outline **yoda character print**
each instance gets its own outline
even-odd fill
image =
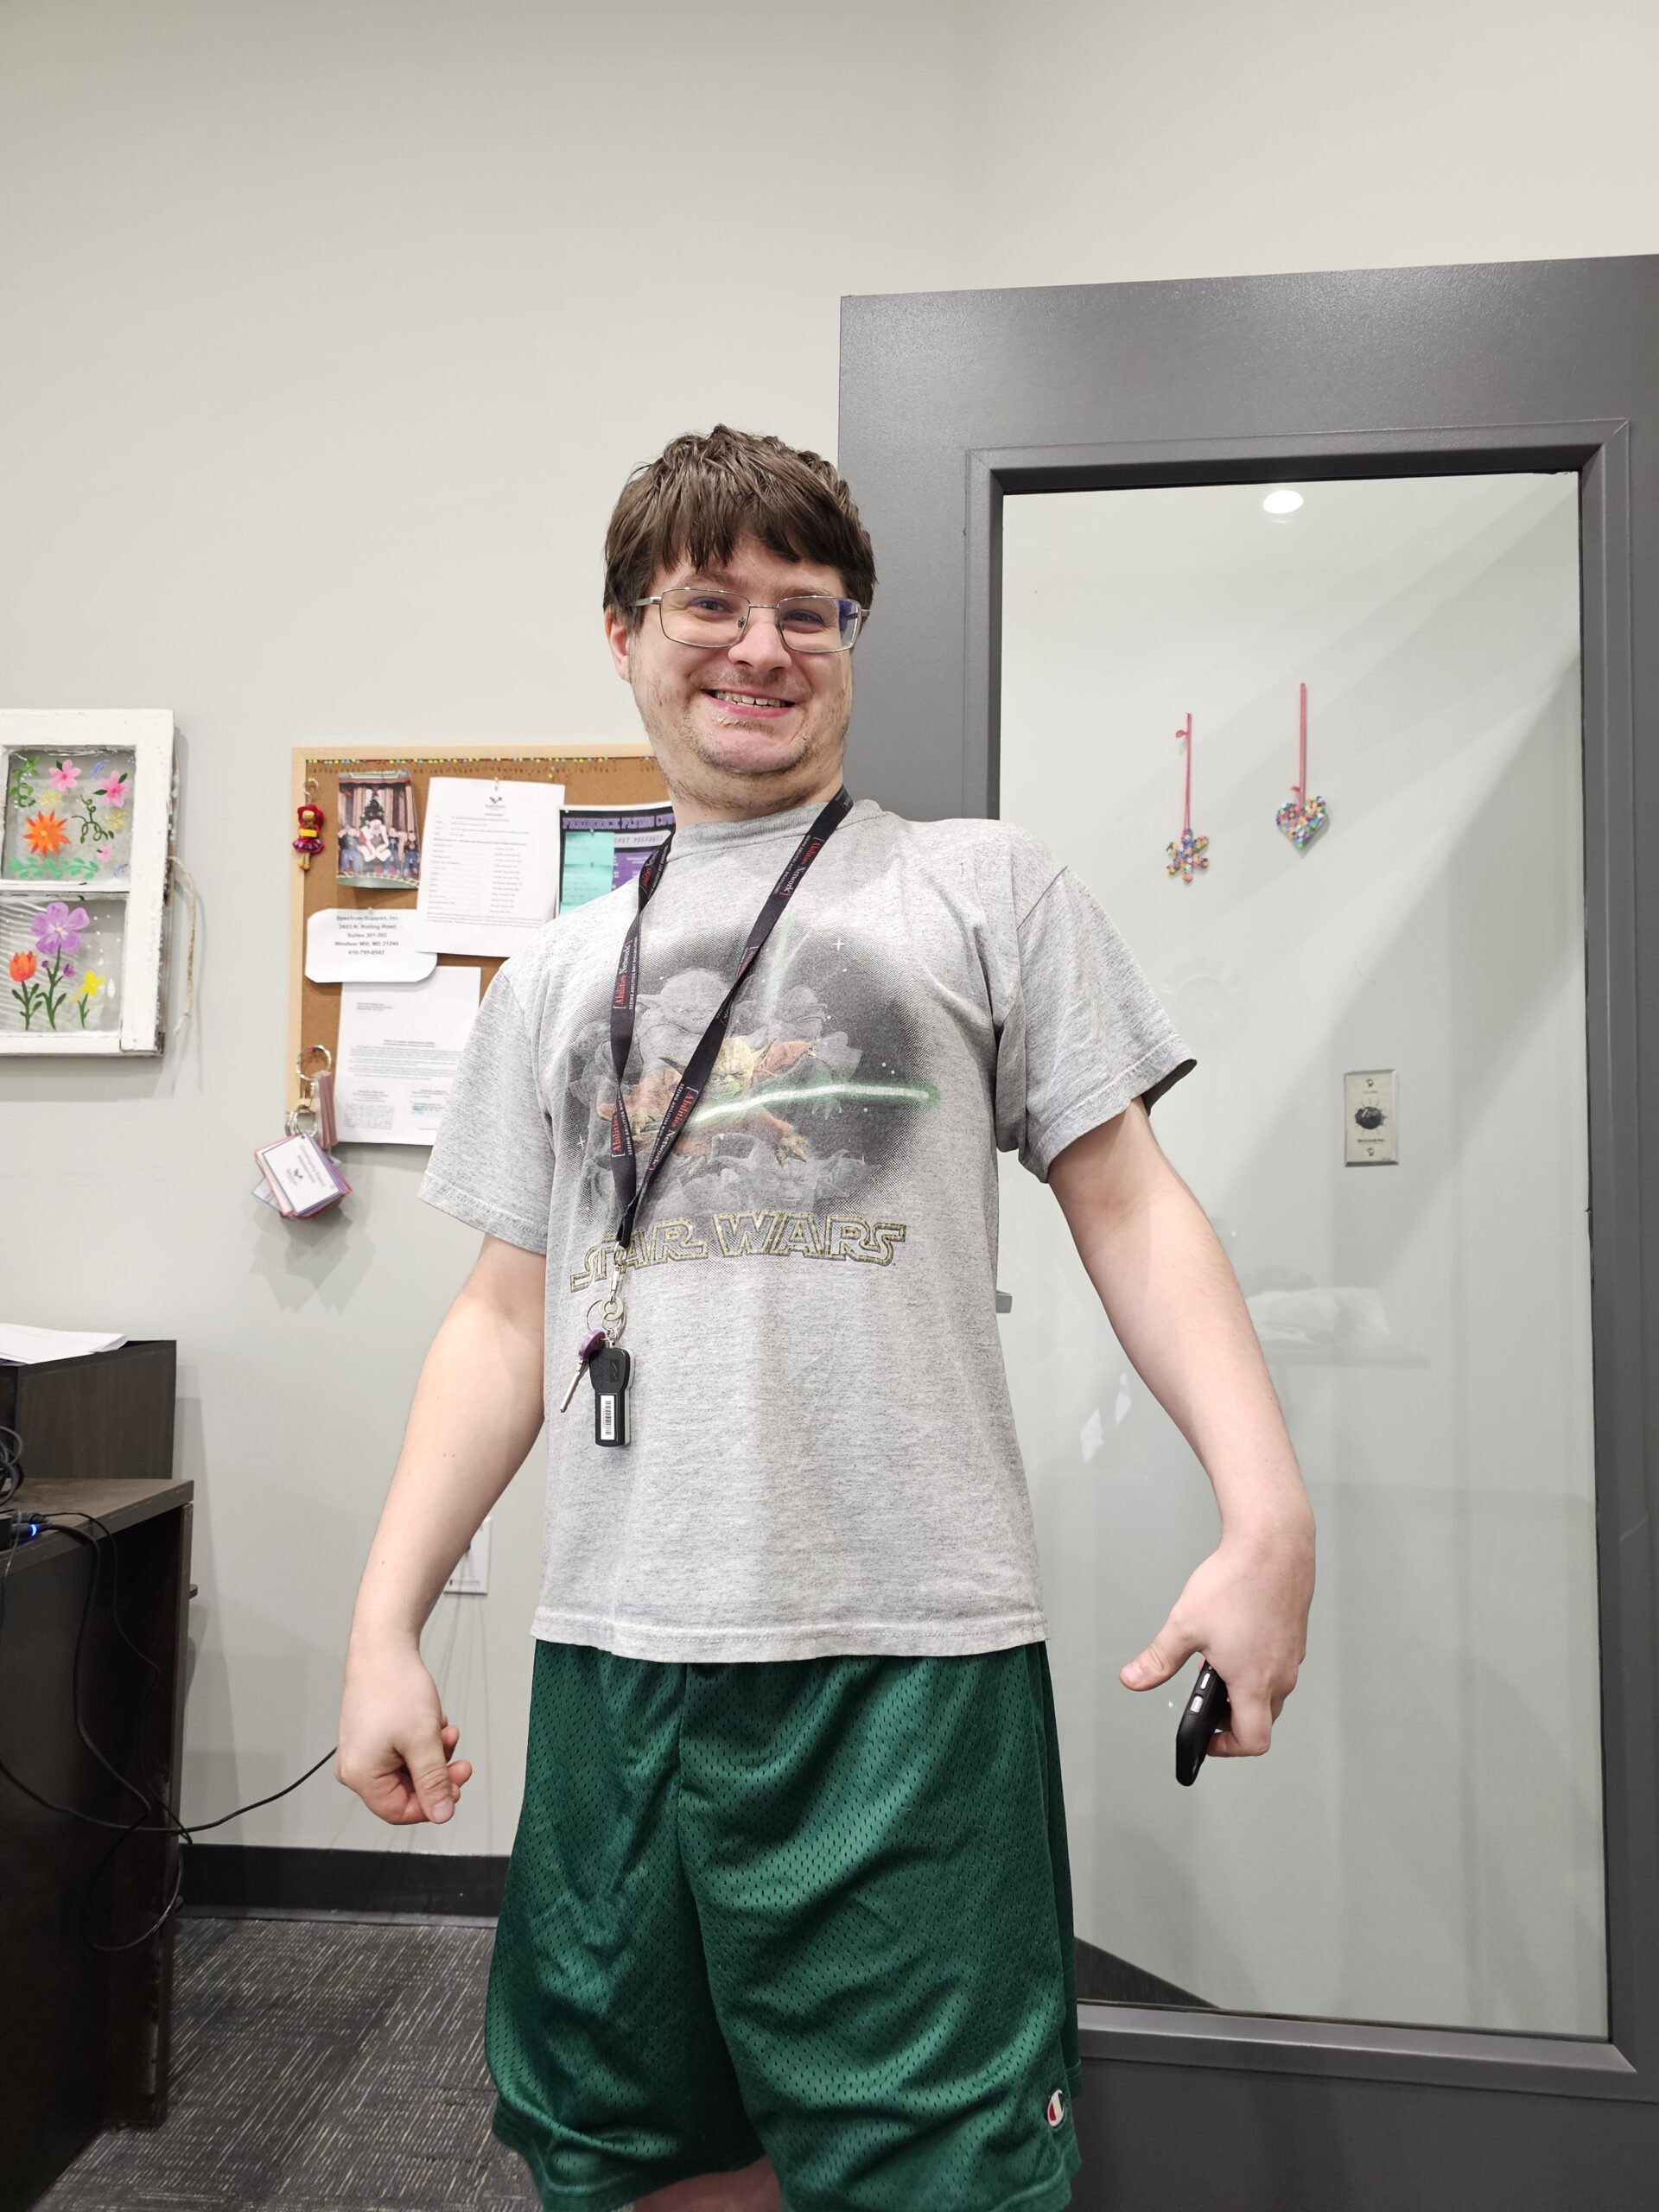
[[[702,1099],[658,1176],[649,1211],[630,1240],[629,1270],[690,1261],[716,1262],[787,1255],[892,1265],[906,1232],[903,1220],[874,1218],[885,1207],[876,1191],[902,1187],[902,1162],[910,1144],[924,1141],[936,1089],[917,1072],[909,1026],[893,996],[838,923],[812,924],[785,914],[737,1005]],[[725,989],[729,949],[713,941],[639,1000],[636,1048],[623,1096],[637,1151],[647,1155],[686,1064]],[[597,1224],[613,1209],[608,1136],[616,1088],[607,1018],[588,1023],[575,1038],[566,1126],[583,1150],[583,1189]],[[608,1238],[590,1247],[569,1290],[593,1298],[614,1274],[617,1244]]]

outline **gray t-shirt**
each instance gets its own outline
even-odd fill
[[[649,1192],[626,1274],[633,1441],[623,1449],[597,1444],[590,1382],[559,1413],[593,1305],[613,1279],[609,1001],[637,888],[630,883],[554,919],[501,968],[484,999],[435,1143],[421,1196],[474,1227],[548,1257],[545,1389],[550,1460],[537,1636],[661,1662],[770,1661],[836,1654],[957,1655],[1004,1648],[1046,1636],[1032,1518],[995,1317],[999,1147],[1043,1179],[1058,1151],[1141,1096],[1149,1103],[1194,1064],[1109,918],[1077,877],[1019,827],[995,820],[911,821],[859,799],[806,874],[742,989],[704,1099]],[[818,810],[810,805],[752,821],[682,827],[642,923],[637,1028],[624,1086],[641,1171],[679,1074],[727,988],[764,897]]]

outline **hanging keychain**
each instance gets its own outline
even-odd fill
[[[1208,836],[1195,836],[1192,826],[1192,717],[1189,710],[1184,725],[1174,733],[1177,742],[1185,741],[1184,823],[1180,839],[1167,844],[1168,861],[1166,873],[1172,877],[1179,875],[1189,885],[1193,881],[1195,871],[1206,871],[1210,864],[1207,855]]]
[[[594,1415],[596,1443],[625,1446],[632,1441],[628,1395],[632,1375],[632,1357],[619,1343],[628,1319],[622,1281],[626,1255],[619,1246],[616,1255],[617,1281],[603,1299],[593,1300],[587,1312],[589,1332],[580,1347],[576,1370],[559,1405],[560,1413],[566,1411],[585,1374],[592,1380],[595,1394]]]
[[[632,1355],[619,1343],[627,1321],[624,1280],[626,1255],[620,1245],[616,1255],[617,1283],[602,1301],[594,1301],[588,1311],[590,1322],[596,1306],[602,1326],[584,1345],[577,1380],[585,1370],[594,1391],[594,1441],[602,1446],[626,1446],[632,1442],[630,1399],[632,1364]]]
[[[288,1218],[308,1218],[329,1209],[353,1190],[327,1147],[336,1139],[333,1099],[332,1057],[326,1046],[307,1047],[295,1064],[301,1085],[300,1103],[285,1116],[283,1138],[255,1152],[262,1179],[251,1194]],[[320,1054],[328,1065],[315,1078],[306,1072],[305,1059]],[[302,1117],[309,1117],[315,1124],[315,1133],[300,1128]]]
[[[1275,818],[1277,825],[1300,851],[1304,851],[1329,820],[1329,810],[1323,798],[1316,795],[1310,799],[1307,795],[1307,688],[1305,682],[1299,685],[1299,777],[1291,798],[1278,809]]]

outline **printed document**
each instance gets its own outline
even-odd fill
[[[438,965],[424,981],[405,983],[346,982],[341,986],[334,1093],[338,1138],[343,1141],[430,1144],[480,999],[481,970],[471,965]]]
[[[413,908],[323,908],[311,913],[307,922],[305,974],[316,983],[362,980],[412,982],[430,975],[436,963],[436,952],[417,949],[414,937],[416,916]]]
[[[565,788],[558,784],[433,777],[428,785],[414,943],[424,950],[507,957],[557,912],[561,850],[560,823]]]

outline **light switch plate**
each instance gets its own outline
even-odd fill
[[[444,1586],[446,1592],[461,1594],[486,1594],[488,1587],[490,1547],[490,1517],[486,1516]]]
[[[1344,1074],[1344,1165],[1398,1164],[1395,1071],[1354,1071]]]

